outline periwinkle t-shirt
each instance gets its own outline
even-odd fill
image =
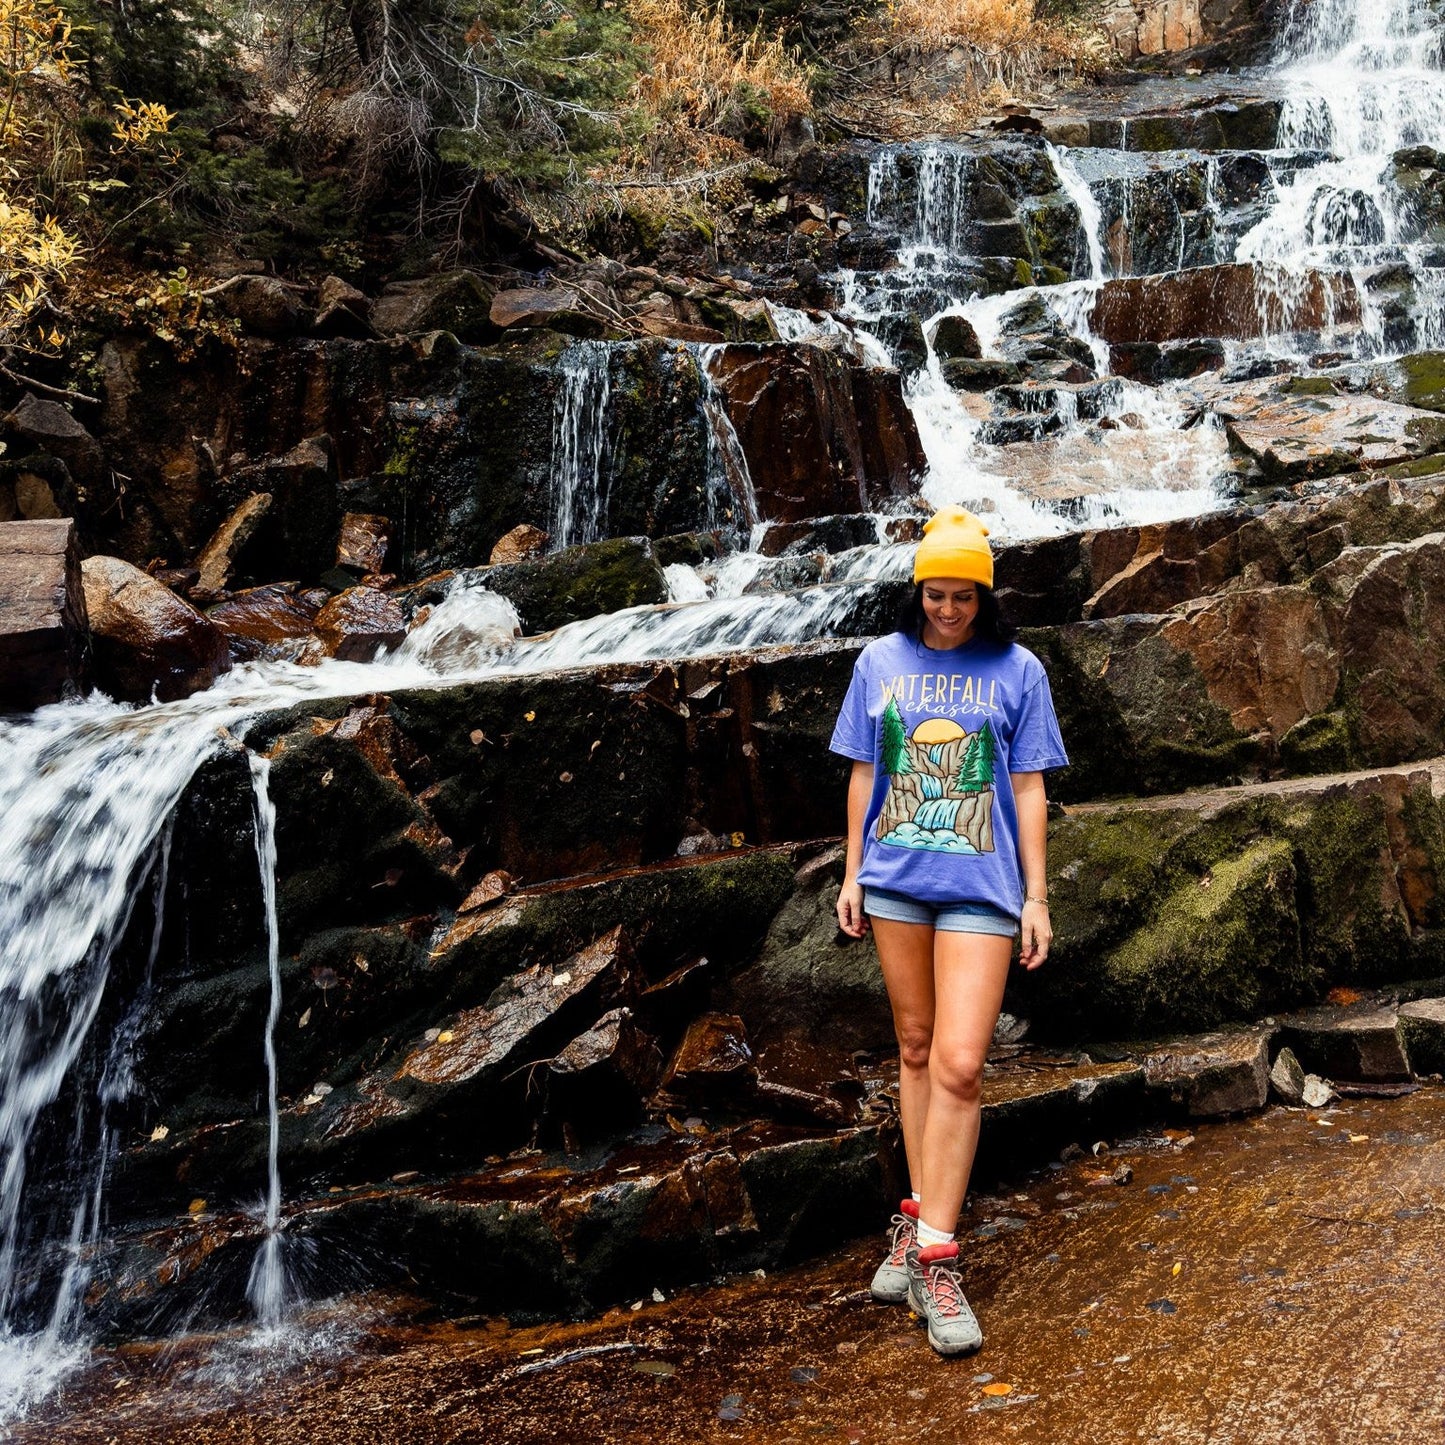
[[[871,642],[860,655],[830,744],[831,751],[875,766],[874,787],[865,823],[863,859],[857,880],[866,886],[893,891],[933,905],[968,901],[988,904],[1018,918],[1024,900],[1017,846],[1017,813],[1008,774],[1048,770],[1068,765],[1045,672],[1037,658],[1023,646],[974,640],[954,649],[932,650],[900,631]]]

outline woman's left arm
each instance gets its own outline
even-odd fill
[[[1047,803],[1043,772],[1024,772],[1010,775],[1018,822],[1018,854],[1025,887],[1025,901],[1022,911],[1020,964],[1031,971],[1048,958],[1052,932],[1047,896],[1046,860],[1047,844]]]

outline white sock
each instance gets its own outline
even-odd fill
[[[927,1247],[952,1243],[955,1238],[954,1234],[940,1231],[923,1222],[920,1217],[917,1226],[917,1239],[920,1246]]]
[[[921,1195],[917,1192],[911,1192],[911,1198],[914,1203],[918,1203],[921,1202]]]

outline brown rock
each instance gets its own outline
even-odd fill
[[[146,573],[117,558],[98,556],[86,559],[81,568],[98,686],[120,700],[146,702],[153,694],[162,701],[174,700],[208,687],[232,665],[227,641],[217,626]]]
[[[255,493],[240,504],[216,531],[196,558],[197,580],[192,593],[199,601],[220,595],[228,587],[236,559],[270,509],[272,498],[269,493]]]
[[[580,314],[582,301],[577,292],[564,287],[551,288],[522,288],[498,292],[492,301],[489,316],[493,325],[505,330],[516,327],[550,327],[560,320],[574,318]]]
[[[373,661],[379,650],[395,648],[405,638],[407,628],[404,613],[395,600],[373,588],[359,586],[342,592],[322,607],[316,616],[314,626],[327,654],[341,660],[368,662]]]
[[[498,565],[522,561],[538,556],[544,552],[550,539],[549,534],[536,526],[524,523],[517,526],[500,538],[491,551],[488,565]]]
[[[1095,299],[1090,323],[1094,334],[1113,344],[1211,338],[1251,339],[1272,332],[1321,329],[1325,324],[1357,324],[1361,314],[1360,300],[1352,280],[1309,272],[1299,287],[1274,289],[1267,272],[1253,265],[1231,264],[1173,272],[1161,275],[1105,281]]]
[[[207,616],[225,635],[235,661],[299,657],[312,637],[312,630],[318,607],[302,596],[292,584],[273,584],[236,593],[207,610]]]
[[[70,519],[0,522],[0,711],[25,711],[59,700],[82,683],[86,619],[84,591],[74,524]]]
[[[621,1006],[608,1011],[591,1027],[555,1055],[550,1062],[549,1111],[585,1132],[613,1132],[640,1109],[641,1102],[656,1083],[662,1068],[663,1059],[654,1039],[639,1027],[630,1009]]]
[[[1274,1032],[1272,1027],[1225,1031],[1169,1041],[1146,1052],[1141,1058],[1148,1088],[1184,1107],[1191,1118],[1211,1118],[1256,1111],[1266,1105],[1269,1086],[1269,1045]]]
[[[376,334],[368,321],[372,302],[363,292],[337,276],[326,276],[319,287],[317,316],[312,328],[316,335],[362,339]]]
[[[721,343],[726,339],[724,333],[712,327],[678,320],[667,314],[648,314],[637,318],[640,329],[648,335],[707,344]]]
[[[708,1013],[694,1020],[674,1054],[662,1082],[659,1102],[665,1105],[714,1101],[750,1092],[756,1081],[756,1068],[743,1020],[735,1015]]]
[[[388,285],[372,305],[370,323],[381,335],[404,335],[435,331],[449,331],[464,342],[484,343],[497,338],[498,328],[488,319],[493,292],[478,276],[467,270],[456,270],[437,275]]]
[[[1282,1020],[1283,1035],[1304,1068],[1331,1080],[1368,1083],[1385,1083],[1410,1080],[1411,1072],[1403,1044],[1399,1018],[1394,1009],[1365,1005],[1334,1009],[1318,1009]]]
[[[888,499],[912,495],[925,463],[913,419],[904,405],[898,373],[866,369],[849,356],[820,348],[765,345],[728,345],[715,353],[709,368],[747,458],[759,511],[765,520],[792,521],[815,516],[878,510]]]
[[[276,338],[292,335],[301,328],[304,318],[303,309],[293,289],[276,277],[266,276],[246,276],[218,293],[217,300],[222,309],[237,320],[245,331],[258,336]]]
[[[101,446],[85,427],[59,402],[40,399],[28,392],[15,409],[4,418],[5,425],[38,450],[61,459],[75,479],[83,483],[95,482],[101,474],[104,458]]]
[[[363,575],[381,573],[389,543],[390,519],[384,515],[347,512],[342,516],[340,536],[338,541],[336,563],[338,567]]]

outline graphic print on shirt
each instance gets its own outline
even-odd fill
[[[889,783],[876,830],[880,843],[929,851],[976,854],[993,852],[994,768],[998,745],[986,718],[972,734],[949,718],[931,717],[917,723],[910,737],[896,699],[890,695],[882,716],[882,765]]]

